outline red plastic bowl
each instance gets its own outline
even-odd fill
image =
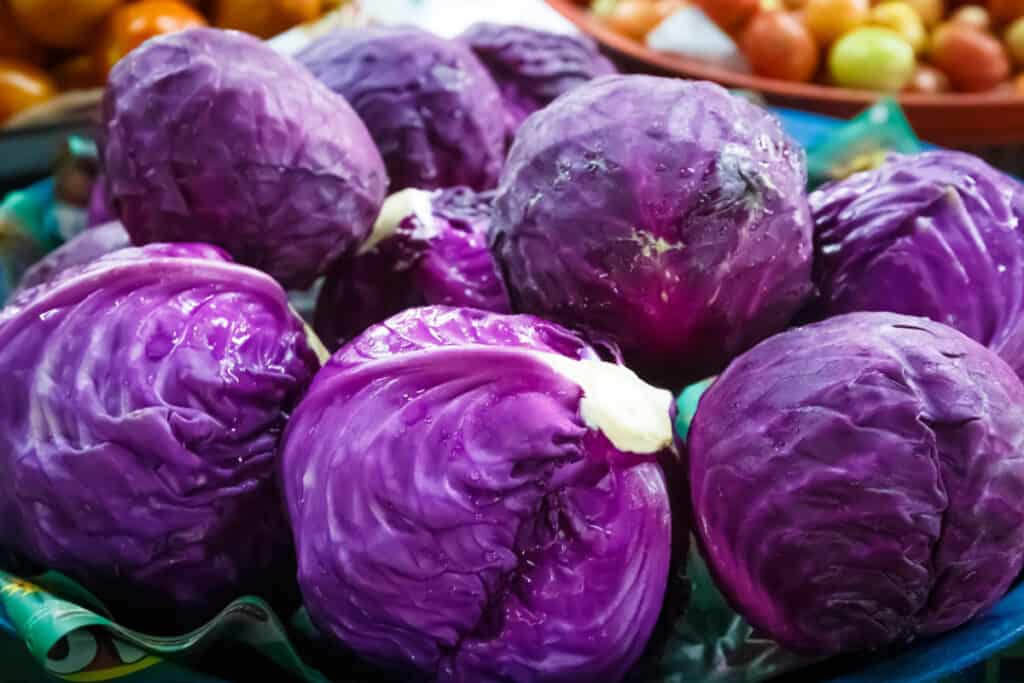
[[[653,50],[641,43],[612,31],[591,15],[588,10],[569,0],[548,0],[550,5],[628,66],[637,70],[718,82],[728,87],[759,91],[770,103],[845,118],[850,117],[869,106],[880,97],[877,93],[813,84],[789,82],[736,73],[692,59]],[[967,147],[1024,143],[1024,96],[1003,92],[946,95],[902,94],[898,99],[910,121],[921,138],[936,144],[954,147]]]

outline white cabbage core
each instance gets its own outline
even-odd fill
[[[413,188],[409,188],[391,195],[385,200],[371,233],[359,250],[360,254],[370,251],[381,242],[394,235],[403,220],[410,215],[415,215],[423,225],[428,226],[433,222],[431,197],[433,192]]]
[[[303,322],[308,346],[313,350],[319,360],[321,367],[330,358],[330,354],[316,333],[307,323]]]
[[[622,451],[643,454],[655,453],[673,445],[673,432],[670,409],[673,398],[671,392],[648,385],[633,372],[624,366],[596,360],[575,360],[554,354],[542,353],[542,361],[560,374],[581,387],[583,394],[580,406],[581,416],[588,427],[601,431],[616,448]]]

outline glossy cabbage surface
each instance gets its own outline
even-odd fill
[[[571,365],[598,358],[596,351],[564,328],[530,316],[499,315],[471,309],[428,307],[407,311],[373,327],[337,352],[316,378],[288,426],[282,456],[284,489],[298,554],[300,584],[310,615],[321,631],[367,657],[405,671],[410,680],[473,681],[617,681],[641,653],[658,616],[666,586],[671,546],[670,505],[658,454],[622,452],[581,417],[582,387],[544,361],[550,357]],[[672,396],[662,391],[666,421]]]
[[[374,324],[408,308],[432,304],[471,307],[501,313],[511,312],[507,293],[487,244],[493,192],[478,192],[462,187],[433,192],[429,197],[432,215],[420,217],[413,211],[402,218],[395,231],[368,251],[336,263],[329,272],[318,299],[315,326],[320,338],[333,350]]]
[[[121,620],[163,632],[193,627],[242,594],[253,593],[275,600],[288,594],[293,563],[289,534],[276,483],[277,448],[287,417],[320,364],[307,344],[302,322],[289,310],[284,291],[267,274],[231,263],[222,250],[203,244],[155,244],[114,252],[29,290],[0,313],[0,500],[0,543],[41,565],[68,574],[99,595]]]
[[[871,649],[955,628],[997,601],[1020,573],[1024,540],[1024,385],[1000,357],[952,328],[922,318],[886,313],[852,313],[774,336],[736,359],[702,397],[689,433],[690,488],[700,541],[721,590],[752,624],[786,646],[803,653],[824,654]]]
[[[484,22],[475,24],[459,37],[468,44],[489,72],[501,91],[505,108],[508,133],[513,136],[527,116],[547,105],[559,96],[597,76],[617,73],[615,66],[601,54],[593,40],[580,34],[563,34],[544,31],[522,26]]]
[[[999,353],[1019,374],[1024,371],[1024,240],[1020,218],[1024,215],[1024,196],[1020,184],[970,154],[939,150],[914,156],[895,156],[879,168],[823,187],[810,197],[816,228],[815,277],[820,294],[813,311],[822,317],[860,310],[889,311],[927,317],[951,326]]]
[[[786,325],[811,291],[811,223],[804,191],[806,174],[803,154],[768,113],[712,84],[643,76],[603,76],[577,88],[528,119],[516,136],[495,201],[491,245],[503,270],[514,308],[608,335],[618,342],[630,366],[654,384],[677,387],[714,374],[733,356]]]
[[[19,292],[50,281],[69,268],[87,264],[111,252],[130,246],[130,239],[123,226],[117,221],[86,229],[64,244],[48,254],[26,271],[13,295],[17,297]]]
[[[223,246],[238,262],[264,270],[288,287],[306,288],[333,260],[357,246],[367,236],[385,195],[388,182],[381,157],[361,121],[346,102],[314,79],[302,67],[256,39],[238,32],[199,28],[154,38],[119,62],[111,74],[105,94],[99,138],[110,199],[135,243],[201,241]]]
[[[391,193],[407,188],[434,189],[464,185],[481,191],[495,187],[505,158],[504,113],[500,92],[480,62],[466,46],[413,27],[341,28],[316,40],[297,55],[297,59],[331,89],[345,98],[362,118],[381,151],[391,180]]]

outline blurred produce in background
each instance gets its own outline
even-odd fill
[[[589,3],[592,13],[612,30],[653,47],[721,65],[734,70],[790,82],[814,82],[847,88],[882,92],[947,93],[1024,92],[1024,0],[978,0],[974,3],[951,0],[593,0]],[[709,36],[714,33],[714,50],[708,50]]]
[[[102,86],[110,70],[123,56],[149,38],[195,26],[208,25],[244,31],[267,39],[298,24],[311,21],[344,4],[343,0],[0,0],[0,125],[20,112],[46,101],[63,91],[88,89]]]

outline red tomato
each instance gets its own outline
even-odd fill
[[[739,27],[745,22],[752,17],[759,7],[759,0],[696,0],[696,4],[717,24],[727,30],[733,30]]]
[[[977,5],[966,5],[957,9],[950,17],[950,21],[960,23],[964,23],[982,31],[988,31],[991,27],[991,17],[988,11],[984,7]]]
[[[125,5],[114,12],[109,18],[104,35],[98,44],[96,62],[103,80],[116,63],[126,54],[150,38],[159,35],[183,30],[187,28],[206,25],[205,18],[187,4],[176,0],[142,0],[141,2]]]
[[[298,24],[314,20],[320,15],[321,9],[319,0],[213,0],[211,12],[212,20],[215,26],[243,31],[265,38],[270,38]]]
[[[35,40],[49,47],[65,49],[77,49],[86,47],[93,39],[103,20],[123,0],[8,0],[9,7],[17,25]]]
[[[904,90],[911,93],[934,94],[948,92],[952,89],[952,85],[948,77],[940,70],[932,66],[925,64],[919,64]]]
[[[947,75],[957,91],[979,92],[991,90],[1010,77],[1010,62],[1001,42],[991,35],[964,24],[952,22],[941,25],[934,34],[931,49],[932,63]]]
[[[996,22],[1001,23],[1008,23],[1020,17],[1024,16],[1024,0],[989,0],[988,4],[990,13]]]
[[[811,33],[798,18],[785,11],[760,12],[749,22],[741,35],[740,45],[755,73],[762,76],[790,81],[809,81],[814,75],[818,67],[819,49]]]
[[[44,71],[27,62],[10,59],[0,59],[0,123],[28,108],[52,98],[57,92],[57,85]]]

